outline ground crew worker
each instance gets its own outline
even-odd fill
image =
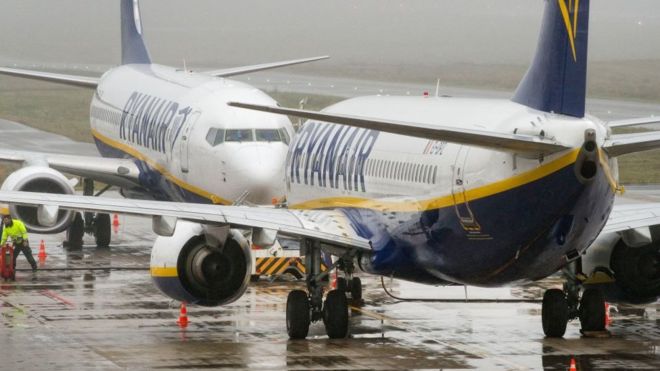
[[[13,219],[10,214],[8,208],[1,209],[2,215],[3,228],[2,237],[0,241],[0,247],[6,243],[8,238],[11,238],[14,246],[13,266],[15,270],[18,255],[22,252],[32,267],[33,272],[37,270],[37,264],[32,254],[29,244],[27,232],[26,228],[23,222],[17,219]]]

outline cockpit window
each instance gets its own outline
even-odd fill
[[[280,135],[285,144],[287,144],[287,146],[290,142],[290,138],[288,133],[286,129],[285,128],[281,128],[280,130],[279,128],[280,134]]]
[[[278,129],[257,129],[255,130],[256,134],[256,140],[259,141],[264,142],[262,141],[269,142],[279,142],[283,141],[281,137],[280,132]]]
[[[208,133],[206,137],[206,141],[212,146],[216,146],[224,142],[224,139],[225,133],[224,129],[212,128],[210,128]]]
[[[227,142],[243,142],[254,141],[252,129],[226,129],[225,140]]]

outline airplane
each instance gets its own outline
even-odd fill
[[[277,104],[272,98],[252,86],[226,78],[231,76],[325,59],[319,57],[216,70],[199,73],[153,63],[144,42],[139,0],[121,0],[122,64],[106,72],[99,78],[6,68],[0,68],[2,74],[95,89],[90,109],[91,132],[101,157],[82,156],[74,151],[70,153],[49,153],[12,147],[0,150],[0,160],[21,163],[23,168],[10,174],[1,186],[3,190],[34,191],[74,195],[77,179],[68,179],[63,173],[83,177],[84,194],[99,196],[110,186],[118,186],[125,197],[221,204],[244,202],[262,204],[281,199],[284,194],[282,173],[289,142],[294,133],[290,119],[277,115],[255,113],[230,107],[225,104],[228,100],[241,99],[256,103]],[[98,246],[107,247],[111,241],[109,214],[77,213],[53,208],[38,214],[34,208],[12,207],[12,214],[23,220],[31,231],[42,233],[57,233],[67,230],[67,246],[80,247],[85,233],[93,233]],[[101,191],[95,192],[94,181],[109,185]]]
[[[617,181],[617,156],[660,147],[660,131],[613,135],[611,128],[657,123],[658,117],[606,122],[585,113],[588,30],[590,1],[546,0],[538,46],[533,62],[510,100],[443,97],[376,96],[347,99],[318,112],[231,101],[229,106],[308,118],[293,140],[287,155],[286,178],[288,208],[210,205],[21,192],[0,192],[0,201],[18,205],[151,216],[153,229],[158,235],[152,250],[151,274],[157,287],[170,298],[204,306],[217,306],[237,300],[246,290],[250,269],[249,242],[266,246],[282,234],[300,239],[306,267],[306,290],[291,290],[286,302],[286,325],[289,338],[305,339],[311,324],[322,320],[329,338],[345,338],[349,333],[347,290],[354,297],[361,295],[361,283],[355,270],[432,285],[473,285],[487,287],[522,284],[562,272],[566,281],[563,289],[553,288],[544,292],[541,323],[547,337],[563,337],[569,320],[579,319],[584,331],[599,331],[605,329],[605,300],[644,302],[657,300],[660,293],[660,246],[655,233],[660,225],[660,203],[614,205],[615,195],[623,190]],[[346,288],[326,291],[323,282],[328,273],[320,270],[322,252],[337,257],[329,268],[341,270]],[[252,229],[251,242],[238,229]]]

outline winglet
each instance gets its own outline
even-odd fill
[[[585,110],[589,16],[590,0],[547,0],[537,50],[531,66],[518,87],[512,100],[516,102],[541,111],[558,113],[578,117],[584,117]]]
[[[122,48],[122,64],[151,64],[151,58],[144,42],[139,0],[121,0],[121,26]]]

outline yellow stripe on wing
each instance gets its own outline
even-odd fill
[[[339,197],[318,199],[302,202],[289,207],[293,209],[317,209],[343,207],[360,208],[391,212],[415,212],[447,207],[487,197],[510,190],[543,178],[560,170],[574,163],[579,153],[579,149],[575,149],[553,161],[527,172],[499,181],[465,191],[465,198],[461,197],[461,202],[455,202],[453,195],[448,195],[426,200],[406,199],[401,198],[393,200],[379,200],[354,197]]]
[[[109,146],[122,151],[136,158],[149,164],[153,169],[157,171],[165,177],[171,182],[188,191],[208,199],[214,204],[229,205],[232,203],[226,199],[198,187],[190,184],[176,177],[172,174],[163,166],[154,161],[130,146],[124,144],[107,137],[95,130],[91,129],[92,134],[95,138]]]

